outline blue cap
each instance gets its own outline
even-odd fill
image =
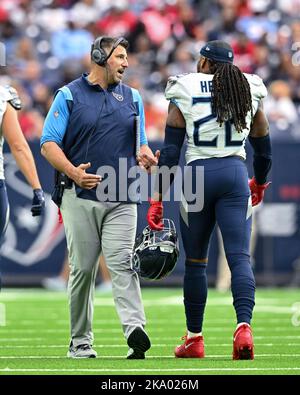
[[[224,41],[216,40],[215,41],[211,41],[204,45],[200,51],[200,54],[209,59],[213,60],[217,62],[226,63],[233,63],[234,55],[232,47]]]

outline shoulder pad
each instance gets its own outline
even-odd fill
[[[251,74],[251,81],[254,85],[258,86],[262,85],[263,81],[259,76],[255,74]]]
[[[175,83],[181,78],[191,73],[182,73],[184,74],[179,74],[175,76],[171,76],[168,78],[168,82],[169,84],[173,84]]]
[[[8,85],[4,87],[7,91],[10,97],[8,101],[16,110],[21,110],[22,106],[22,103],[20,98],[16,90],[16,89],[11,86]]]
[[[268,93],[267,90],[266,86],[265,86],[263,81],[258,75],[254,74],[248,74],[244,73],[244,74],[248,81],[250,85],[252,94],[256,99],[262,99],[266,97]]]

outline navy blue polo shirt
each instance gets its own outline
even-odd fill
[[[144,110],[141,96],[137,90],[121,83],[110,85],[106,90],[101,88],[98,84],[91,84],[87,78],[87,74],[84,75],[58,90],[54,100],[45,120],[41,141],[41,146],[48,141],[57,143],[74,166],[84,163],[91,162],[91,167],[86,171],[94,174],[99,173],[99,169],[108,166],[114,170],[116,175],[116,184],[119,184],[119,158],[125,161],[128,168],[136,165],[135,153],[136,133],[136,116],[140,117],[140,145],[147,144]],[[76,186],[77,197],[94,200],[99,200],[96,194],[96,189],[92,190],[82,189]],[[139,201],[138,197],[125,198],[120,199],[117,190],[116,201]]]

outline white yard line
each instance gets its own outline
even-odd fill
[[[17,343],[26,342],[42,342],[46,340],[49,344],[49,339],[33,337],[31,338],[20,338],[0,338],[0,348],[3,347],[2,343],[9,343],[5,345],[5,346],[10,347],[15,347],[17,344],[11,344],[10,346],[9,342]],[[273,337],[265,336],[255,336],[255,346],[292,346],[294,345],[299,347],[300,343],[268,343],[256,341],[265,339],[268,340],[273,339],[278,339],[282,340],[282,336],[271,336]],[[162,341],[169,342],[165,344],[173,345],[180,344],[181,340],[178,336],[168,337],[155,337],[151,336],[151,340],[154,345],[153,341]],[[231,337],[227,343],[210,343],[214,340],[220,340],[220,337],[209,337],[209,341],[207,338],[204,344],[208,347],[231,346]],[[292,339],[299,340],[300,336],[285,336],[285,339]],[[109,340],[111,341],[115,340],[119,342],[121,338],[120,336],[116,337],[111,337],[110,335]],[[62,342],[65,341],[66,336],[56,336],[56,342],[58,339],[62,339]],[[41,345],[33,344],[32,343],[32,347],[38,347]],[[47,347],[47,345],[43,345],[40,347]],[[18,345],[18,347],[22,347],[22,345]],[[102,347],[100,345],[94,347]],[[28,347],[25,344],[24,347]],[[61,345],[57,346],[61,348]]]
[[[58,369],[15,369],[8,368],[0,369],[0,371],[5,372],[61,372],[85,372],[89,373],[94,372],[134,372],[132,373],[141,372],[193,372],[224,372],[228,371],[232,372],[243,371],[243,372],[248,371],[258,372],[259,371],[299,371],[300,367],[274,368],[247,368],[243,367],[239,368],[186,368],[175,368],[149,369],[145,368],[141,369],[136,368],[132,369],[113,369],[89,368],[75,369],[77,368],[69,369],[60,368]]]
[[[41,356],[29,355],[27,356],[0,356],[0,359],[67,359],[67,357],[65,356],[55,356],[51,355],[51,356],[47,355]],[[300,354],[255,354],[255,358],[266,357],[278,357],[276,358],[281,357],[296,358],[300,357]],[[205,355],[205,359],[214,358],[227,358],[231,359],[231,357],[226,354],[219,354],[215,355]],[[176,360],[174,356],[170,355],[171,356],[147,356],[146,359],[172,359]],[[124,358],[124,355],[120,355],[104,356],[100,355],[97,360],[106,359]]]
[[[69,329],[61,328],[52,329],[38,328],[36,329],[14,328],[5,327],[0,329],[2,334],[9,333],[15,333],[32,334],[36,333],[41,334],[41,333],[46,334],[52,333],[56,334],[61,333],[67,333]],[[218,327],[206,328],[204,325],[204,333],[211,333],[216,332],[225,333],[223,332],[233,333],[234,328],[230,328]],[[286,334],[291,333],[300,332],[297,328],[291,325],[290,327],[273,327],[271,332],[282,332]],[[120,327],[118,328],[96,328],[92,331],[95,333],[101,333],[114,334],[119,333],[121,335],[122,331]],[[259,332],[265,332],[271,329],[268,327],[256,327],[254,330],[254,335]],[[157,333],[166,332],[166,328],[159,328],[155,328],[147,331],[151,334],[153,332]],[[176,331],[176,336],[178,332],[178,329],[171,326],[168,331],[171,332]]]
[[[28,291],[21,291],[14,292],[2,291],[1,298],[1,302],[8,302],[20,300],[25,301],[34,299],[32,300],[39,302],[43,302],[46,300],[53,302],[54,301],[67,301],[67,294],[64,292]],[[145,305],[150,307],[172,305],[182,307],[183,305],[183,299],[182,295],[178,295],[162,297],[154,300],[148,296],[144,294],[143,299]],[[267,307],[266,304],[271,305],[279,305],[290,302],[291,297],[289,297],[287,302],[284,298],[280,298],[256,297],[256,305],[255,309],[262,307]],[[213,296],[207,301],[207,306],[223,306],[225,305],[232,306],[232,296],[227,296],[218,297]],[[104,297],[95,294],[95,306],[113,306],[114,302],[112,296]],[[300,297],[297,299],[290,303],[300,301]]]
[[[68,348],[68,344],[51,344],[47,345],[43,344],[33,345],[19,345],[13,344],[9,345],[1,345],[0,348],[25,348],[23,349],[30,348]],[[267,347],[275,347],[280,346],[287,347],[300,346],[300,343],[279,343],[255,343],[256,346],[262,347],[266,346]],[[123,344],[100,344],[98,345],[96,344],[92,347],[96,348],[117,348],[128,347],[125,343]],[[232,347],[232,343],[221,343],[215,344],[206,344],[206,348],[219,347]],[[158,347],[172,347],[176,345],[174,344],[167,343],[161,344],[161,343],[152,344],[151,348]],[[180,344],[180,342],[177,343]]]
[[[45,325],[45,323],[53,323],[53,318],[41,320],[37,319],[19,320],[6,320],[6,326],[12,325],[29,326],[37,326],[38,324]],[[184,324],[184,317],[180,321],[178,318],[174,319],[162,319],[152,318],[154,319],[148,317],[148,327],[154,325],[161,324],[180,323]],[[205,327],[208,328],[217,324],[226,324],[234,326],[234,319],[207,319],[207,322],[203,323]],[[119,320],[115,319],[95,319],[93,322],[94,326],[99,325],[109,325],[120,326]],[[289,318],[284,321],[279,318],[277,319],[268,319],[267,322],[270,323],[284,323],[287,325],[291,325]],[[55,325],[61,326],[65,325],[69,325],[69,320],[55,319]],[[256,317],[254,321],[256,323],[261,320],[265,323],[266,319],[263,317]],[[257,325],[261,327],[258,323]]]

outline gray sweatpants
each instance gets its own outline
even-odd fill
[[[137,204],[117,203],[104,203],[78,198],[74,189],[64,191],[61,208],[65,229],[69,254],[69,259],[71,267],[68,286],[71,332],[71,336],[74,346],[81,344],[93,344],[92,322],[93,316],[94,289],[100,254],[103,253],[111,277],[114,301],[123,329],[126,339],[135,327],[144,327],[146,321],[141,298],[139,279],[136,273],[130,268],[129,257],[133,247],[136,233],[137,213]]]

